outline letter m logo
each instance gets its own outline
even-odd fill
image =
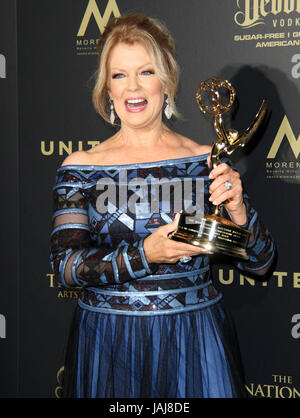
[[[284,138],[285,137],[286,137],[294,154],[296,159],[298,158],[300,151],[300,135],[296,138],[286,115],[285,115],[269,152],[267,158],[275,158],[279,148]]]
[[[108,2],[105,11],[102,17],[97,5],[96,0],[89,0],[89,2],[83,18],[80,27],[78,31],[77,36],[84,36],[88,25],[92,16],[94,16],[95,19],[101,33],[102,34],[108,22],[110,17],[112,14],[116,17],[120,17],[120,13],[117,5],[116,0],[108,0]]]

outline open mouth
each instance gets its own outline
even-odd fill
[[[125,102],[127,109],[131,111],[135,111],[142,110],[146,107],[147,103],[147,100],[143,98],[136,98],[134,99],[127,99]]]

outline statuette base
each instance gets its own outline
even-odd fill
[[[250,233],[232,222],[226,219],[213,214],[207,215],[190,215],[182,213],[180,217],[179,222],[178,229],[170,235],[170,239],[194,245],[205,249],[209,254],[214,253],[218,253],[243,259],[248,260],[249,258],[246,252],[246,249]]]

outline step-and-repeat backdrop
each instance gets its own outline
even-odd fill
[[[268,225],[276,241],[278,254],[271,273],[259,280],[244,275],[233,266],[215,259],[214,279],[235,319],[246,375],[246,386],[252,398],[300,398],[300,272],[299,259],[300,103],[300,0],[163,0],[28,0],[24,1],[2,0],[0,6],[0,73],[1,189],[2,193],[1,220],[0,341],[0,397],[59,397],[63,371],[64,351],[71,319],[78,295],[78,289],[68,290],[58,287],[54,282],[49,263],[49,239],[52,211],[52,189],[56,170],[67,155],[77,150],[90,148],[113,134],[115,130],[98,118],[91,103],[91,94],[97,63],[96,45],[109,18],[134,10],[162,20],[174,36],[181,70],[181,81],[176,103],[184,118],[171,123],[172,128],[202,144],[212,143],[215,139],[211,120],[203,116],[194,100],[200,81],[215,75],[229,80],[237,92],[237,101],[225,124],[241,132],[250,125],[264,97],[269,103],[268,115],[260,133],[247,149],[236,153],[234,162],[242,175],[247,190],[264,223]]]

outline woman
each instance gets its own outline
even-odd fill
[[[162,119],[164,113],[168,118],[177,113],[174,101],[178,80],[178,75],[173,40],[165,28],[157,21],[134,13],[112,20],[107,27],[99,45],[99,66],[93,99],[98,113],[107,121],[121,126],[115,135],[90,150],[76,152],[68,157],[58,171],[54,194],[54,213],[51,261],[57,280],[65,287],[80,286],[82,290],[71,328],[65,366],[64,397],[243,397],[245,393],[237,345],[232,325],[221,304],[221,294],[212,286],[208,255],[198,247],[170,240],[168,235],[177,228],[178,220],[175,209],[179,198],[172,194],[160,196],[152,187],[159,179],[165,186],[175,178],[182,183],[188,179],[193,181],[192,197],[196,192],[195,179],[203,179],[205,211],[209,211],[211,203],[218,204],[226,202],[224,212],[237,224],[249,229],[251,234],[247,250],[251,261],[238,264],[239,268],[263,275],[270,265],[274,254],[274,246],[268,231],[263,227],[243,190],[239,174],[224,162],[209,173],[208,166],[210,147],[201,145],[168,129]],[[233,187],[228,191],[224,185],[230,181]]]

